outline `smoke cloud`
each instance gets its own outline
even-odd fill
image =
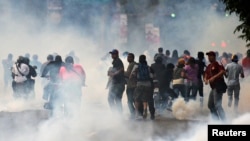
[[[5,92],[4,89],[4,83],[0,80],[0,118],[1,126],[0,141],[25,141],[29,140],[42,141],[63,141],[72,140],[76,141],[89,140],[93,141],[98,140],[128,140],[133,141],[144,140],[149,141],[153,140],[162,141],[174,140],[179,141],[185,140],[196,141],[203,141],[207,140],[207,124],[216,122],[209,119],[209,111],[207,107],[207,98],[210,89],[208,85],[204,87],[204,108],[199,106],[199,100],[186,103],[181,99],[177,99],[173,104],[173,113],[166,112],[167,118],[156,117],[156,121],[128,121],[129,113],[126,94],[124,91],[123,100],[123,116],[114,114],[110,111],[107,100],[108,92],[105,88],[108,80],[107,71],[111,64],[112,60],[108,53],[115,47],[120,51],[120,56],[126,68],[128,64],[126,58],[121,54],[126,51],[135,53],[137,63],[139,54],[147,54],[147,59],[149,64],[153,63],[153,56],[156,52],[158,47],[162,46],[164,50],[168,49],[171,51],[175,49],[181,54],[186,49],[190,50],[192,56],[196,56],[196,51],[202,51],[215,50],[220,52],[245,53],[245,42],[237,38],[237,34],[233,34],[234,28],[239,24],[238,19],[234,14],[226,17],[213,10],[214,6],[210,1],[204,1],[202,5],[188,1],[184,1],[175,6],[176,10],[172,9],[168,9],[164,12],[176,12],[176,18],[162,18],[161,13],[157,16],[153,16],[164,2],[158,4],[155,9],[148,10],[144,17],[147,21],[132,16],[128,16],[128,20],[129,44],[121,44],[120,39],[116,32],[120,30],[113,13],[107,10],[116,4],[98,9],[100,5],[94,4],[84,12],[78,14],[72,5],[66,9],[70,15],[64,15],[62,24],[56,24],[61,17],[56,14],[52,17],[56,23],[47,21],[46,13],[31,13],[31,11],[39,11],[35,9],[25,9],[25,3],[17,0],[1,0],[0,6],[0,29],[0,53],[1,59],[7,58],[8,53],[12,53],[15,62],[19,55],[23,55],[27,53],[31,55],[37,54],[41,63],[45,62],[48,54],[59,54],[64,59],[72,50],[79,59],[79,62],[83,67],[86,72],[86,87],[82,88],[83,95],[82,100],[82,108],[77,109],[80,114],[76,117],[71,118],[63,117],[57,117],[49,118],[49,112],[43,108],[44,100],[42,99],[44,80],[38,76],[36,80],[35,92],[36,96],[34,100],[28,101],[13,99],[10,84]],[[241,81],[242,83],[239,110],[239,115],[236,116],[232,114],[232,109],[227,107],[227,95],[223,95],[223,104],[230,123],[235,124],[249,124],[249,97],[248,93],[249,77]],[[145,24],[149,23],[160,29],[160,44],[149,46],[145,43]],[[44,5],[35,5],[41,12],[44,8]],[[227,43],[227,47],[221,47],[222,40]],[[85,18],[76,19],[80,15]],[[75,19],[70,21],[72,14]],[[3,80],[4,75],[0,75],[1,80]],[[139,6],[134,9],[140,10]],[[144,4],[147,5],[144,1],[140,1]],[[0,73],[3,74],[2,68]]]

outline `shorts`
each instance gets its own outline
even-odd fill
[[[152,87],[148,86],[137,86],[135,90],[135,94],[134,99],[136,102],[149,102],[147,101],[151,98],[149,97],[152,96]]]

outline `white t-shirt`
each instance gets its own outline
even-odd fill
[[[229,86],[238,85],[240,84],[239,81],[240,74],[243,73],[243,69],[242,66],[234,62],[230,62],[232,63],[227,64],[225,68],[226,71],[228,76],[227,81],[227,85]]]
[[[29,66],[27,64],[21,63],[20,67],[17,68],[16,64],[14,65],[12,71],[15,75],[14,80],[15,82],[19,83],[23,82],[27,80],[26,76],[28,75],[30,70],[29,71]],[[18,70],[19,68],[19,72]]]

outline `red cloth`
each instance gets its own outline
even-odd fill
[[[84,70],[81,65],[75,64],[73,66],[73,70],[67,70],[66,67],[63,66],[60,68],[59,75],[63,82],[72,82],[81,83],[85,83],[85,81],[86,75]]]
[[[223,70],[225,71],[224,67],[217,62],[212,62],[214,63],[210,63],[207,67],[205,71],[206,77],[207,81],[208,80],[212,77],[216,75],[222,70]],[[216,83],[217,82],[219,81],[220,83],[220,79],[224,79],[223,76],[219,78],[217,78],[212,82],[210,82],[211,89],[212,88],[214,88]]]

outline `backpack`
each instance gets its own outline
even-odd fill
[[[146,81],[150,80],[150,75],[149,68],[147,64],[140,64],[142,63],[138,64],[138,81]]]

